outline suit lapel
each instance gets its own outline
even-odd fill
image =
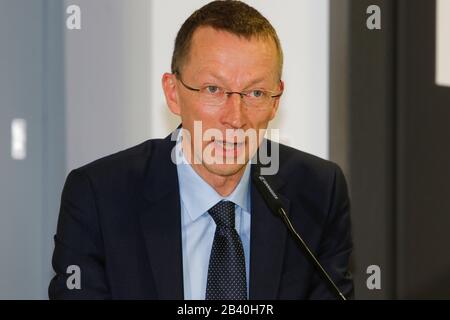
[[[143,185],[143,192],[138,198],[138,203],[141,226],[157,292],[158,299],[184,299],[182,253],[181,224],[181,211],[177,171],[176,166],[171,160],[171,152],[175,143],[168,137],[164,141],[160,141],[158,147],[154,147]],[[287,231],[285,226],[280,218],[272,213],[255,187],[251,187],[251,212],[250,267],[250,299],[256,300],[277,299],[284,257]],[[265,177],[277,191],[284,184],[277,176],[270,177]],[[278,194],[288,214],[290,207],[289,201],[282,194]],[[256,167],[252,165],[252,172]]]
[[[181,214],[178,181],[176,166],[171,160],[170,153],[175,143],[167,139],[158,143],[158,148],[153,148],[153,152],[147,172],[147,176],[144,183],[143,202],[140,214],[141,226],[156,287],[158,299],[183,299],[183,278],[182,255],[181,224]]]
[[[279,287],[285,250],[285,243],[287,231],[285,226],[280,218],[273,214],[256,188],[252,186],[251,191],[252,206],[251,221],[250,262],[250,299],[257,300],[276,299]],[[266,177],[276,191],[281,185],[283,181],[276,181],[276,177]],[[278,194],[284,206],[285,210],[289,213],[289,201],[280,194]],[[256,170],[254,165],[251,170]]]

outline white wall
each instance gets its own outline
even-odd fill
[[[65,0],[66,7],[72,4],[80,5],[81,11],[81,30],[66,30],[66,60],[65,64],[66,82],[67,171],[104,156],[132,146],[150,138],[150,106],[149,102],[150,88],[150,71],[149,66],[151,58],[149,32],[150,34],[148,11],[151,1],[143,0],[124,1],[120,0]]]
[[[328,66],[329,16],[329,0],[279,0],[275,1],[261,0],[249,0],[245,2],[253,6],[269,19],[274,26],[278,33],[284,49],[285,57],[284,79],[286,83],[286,88],[278,117],[274,121],[271,126],[280,129],[282,142],[322,157],[328,158],[328,92],[329,70]],[[208,0],[173,1],[161,0],[153,0],[149,9],[149,15],[151,19],[151,42],[152,58],[149,71],[151,75],[151,137],[163,137],[179,123],[179,119],[170,114],[166,107],[161,87],[161,77],[164,72],[170,72],[170,64],[174,41],[177,32],[181,25],[195,9],[209,2]]]

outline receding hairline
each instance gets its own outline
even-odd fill
[[[276,38],[271,34],[267,33],[263,33],[245,34],[236,33],[230,30],[216,27],[212,25],[206,24],[202,24],[197,26],[187,40],[186,44],[182,50],[183,54],[179,58],[178,63],[177,70],[172,70],[173,73],[180,73],[183,71],[181,69],[190,61],[192,49],[192,45],[194,41],[195,35],[201,30],[210,29],[218,32],[222,32],[236,37],[242,39],[248,40],[249,41],[254,40],[270,42],[274,45],[277,56],[277,62],[279,78],[281,79],[283,64],[283,53],[278,37]]]

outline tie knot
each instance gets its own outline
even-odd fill
[[[226,227],[234,228],[235,224],[235,205],[233,202],[229,201],[221,201],[218,203],[208,211],[211,216],[214,220],[217,226],[228,226]]]

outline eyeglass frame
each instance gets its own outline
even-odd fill
[[[176,79],[180,81],[185,88],[191,91],[196,92],[201,92],[201,88],[194,88],[188,85],[181,79],[181,75],[180,72],[176,71],[172,73],[175,75]],[[228,96],[228,97],[233,94],[239,94],[241,98],[242,99],[248,95],[244,92],[226,91],[223,93]],[[279,98],[283,95],[284,91],[282,90],[279,94],[275,95],[271,95],[270,98]],[[259,90],[265,92],[272,93],[271,91],[263,90]],[[217,86],[217,87],[221,88],[218,86]],[[281,84],[281,79],[280,82]]]

